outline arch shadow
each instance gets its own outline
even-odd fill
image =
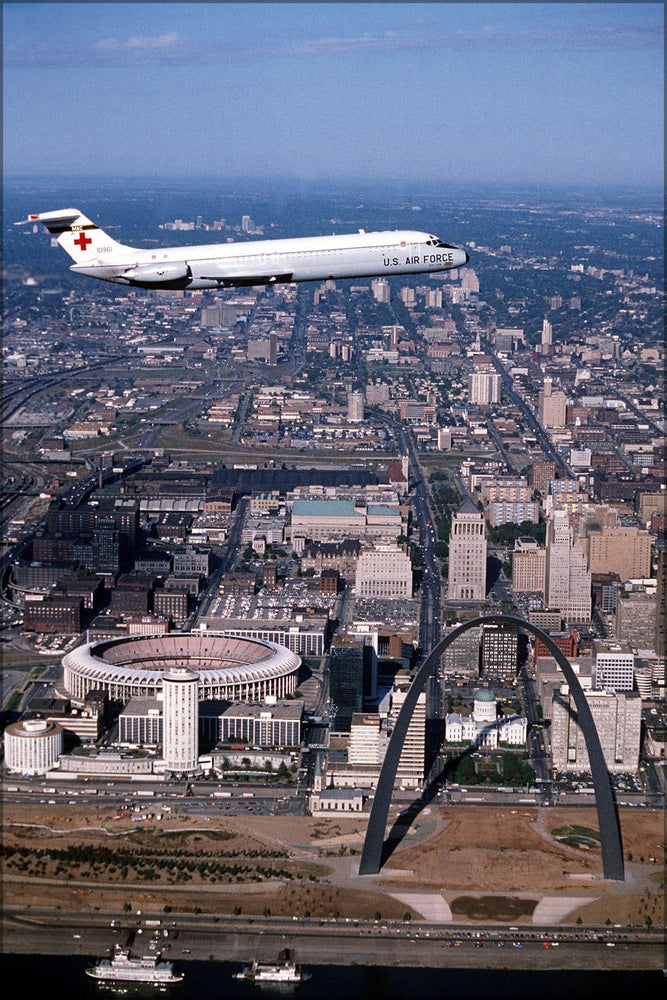
[[[580,683],[568,660],[548,634],[526,620],[505,614],[493,614],[477,617],[458,626],[437,644],[420,667],[409,689],[395,724],[378,780],[359,866],[359,875],[378,874],[384,859],[383,854],[385,831],[397,770],[406,734],[418,697],[425,687],[428,677],[446,649],[459,636],[470,629],[488,623],[513,625],[532,633],[542,641],[556,660],[571,691],[578,715],[578,723],[585,739],[594,788],[601,841],[603,878],[624,881],[624,869],[619,822],[608,771],[591,711]]]

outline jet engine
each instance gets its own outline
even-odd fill
[[[138,264],[126,270],[119,276],[130,281],[158,283],[172,282],[190,278],[192,274],[187,263],[183,261],[170,262],[143,264]]]

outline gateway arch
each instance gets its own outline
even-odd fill
[[[447,647],[460,635],[472,628],[488,623],[512,625],[530,632],[541,640],[556,660],[572,693],[578,716],[578,723],[585,739],[593,781],[601,841],[603,877],[610,880],[624,880],[624,868],[619,824],[608,771],[590,708],[578,679],[566,657],[549,635],[524,619],[502,614],[493,614],[475,618],[457,627],[436,645],[417,672],[397,718],[380,773],[371,811],[359,867],[359,875],[377,874],[381,868],[385,831],[395,778],[407,730],[419,695],[425,688],[427,679]]]

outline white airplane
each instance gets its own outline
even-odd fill
[[[71,267],[74,272],[119,284],[149,288],[195,289],[253,285],[447,271],[465,265],[470,258],[465,251],[424,232],[406,231],[365,233],[364,229],[355,234],[181,247],[145,250],[119,244],[75,208],[30,215],[23,223],[41,222],[75,262]]]

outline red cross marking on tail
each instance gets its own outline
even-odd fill
[[[85,232],[81,231],[78,238],[74,240],[74,244],[79,246],[81,250],[86,250],[88,244],[92,243],[92,239],[86,236]]]

